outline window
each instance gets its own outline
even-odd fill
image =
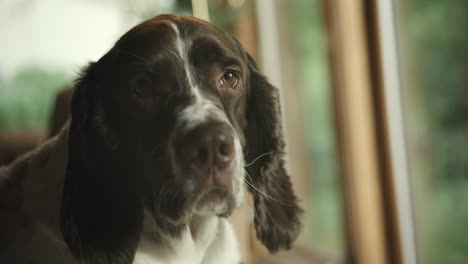
[[[406,132],[408,147],[410,176],[413,194],[417,249],[420,263],[468,263],[468,230],[466,226],[468,219],[468,156],[467,150],[468,142],[468,78],[468,55],[466,27],[468,26],[468,3],[464,1],[421,1],[415,0],[405,1],[397,0],[396,4],[397,34],[400,46],[399,55],[401,62],[402,90]]]

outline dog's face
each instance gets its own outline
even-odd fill
[[[103,96],[101,96],[103,125],[113,133],[116,140],[110,147],[126,150],[123,157],[132,156],[132,160],[122,160],[121,162],[132,162],[135,172],[132,177],[140,177],[147,189],[144,193],[145,206],[160,220],[176,225],[186,223],[193,214],[229,215],[233,208],[239,206],[243,196],[242,187],[244,171],[244,159],[242,149],[243,130],[245,126],[245,104],[247,88],[248,68],[245,57],[225,33],[197,20],[179,21],[161,18],[136,27],[123,36],[101,62],[105,72],[99,81]]]
[[[253,61],[232,37],[207,23],[193,18],[167,15],[154,18],[137,26],[124,35],[106,55],[86,69],[77,83],[72,105],[72,122],[70,130],[69,157],[62,207],[62,225],[65,238],[71,249],[80,258],[103,258],[116,263],[117,259],[131,259],[141,234],[143,211],[148,210],[161,228],[174,236],[195,214],[227,216],[242,203],[244,179],[249,181],[255,201],[255,223],[258,236],[272,252],[282,247],[288,248],[297,235],[300,225],[298,219],[299,209],[283,164],[284,146],[282,135],[277,91],[257,70]],[[250,177],[245,179],[245,163],[267,153],[248,168]],[[267,195],[263,196],[256,189]]]

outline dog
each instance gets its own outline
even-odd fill
[[[57,259],[67,259],[59,263],[104,263],[108,264],[149,263],[219,263],[236,264],[242,262],[234,232],[226,218],[242,204],[245,194],[243,190],[244,182],[254,199],[254,224],[257,238],[273,253],[281,249],[289,249],[301,230],[301,211],[285,167],[285,143],[283,137],[278,90],[261,74],[252,58],[233,37],[207,22],[191,17],[175,15],[160,15],[136,26],[123,35],[103,57],[84,68],[75,83],[71,107],[71,119],[58,134],[4,168],[0,168],[0,213],[10,222],[0,224],[0,243],[8,244],[0,255],[0,263],[22,263],[56,263]],[[29,251],[39,254],[34,262],[28,259]],[[31,231],[37,236],[34,241],[27,237]]]

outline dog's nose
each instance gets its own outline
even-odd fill
[[[183,153],[182,155],[186,160],[188,162],[202,170],[215,168],[221,171],[227,168],[232,162],[234,155],[234,146],[232,129],[227,124],[219,122],[213,122],[197,126],[187,133],[186,133],[182,142],[181,149]]]

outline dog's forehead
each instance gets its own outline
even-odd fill
[[[235,50],[235,48],[227,38],[226,34],[207,22],[195,18],[172,15],[162,15],[146,21],[136,26],[130,30],[118,40],[115,46],[121,50],[124,50],[138,56],[150,56],[160,52],[168,52],[172,53],[178,49],[177,42],[181,40],[186,44],[193,46],[201,42],[208,43],[212,46],[221,46],[226,49]]]
[[[220,41],[224,41],[225,34],[221,30],[217,28],[213,25],[205,21],[192,17],[172,15],[162,15],[155,18],[149,21],[154,21],[155,23],[162,22],[172,27],[178,34],[185,39],[189,40],[194,40],[200,37],[212,38]]]

